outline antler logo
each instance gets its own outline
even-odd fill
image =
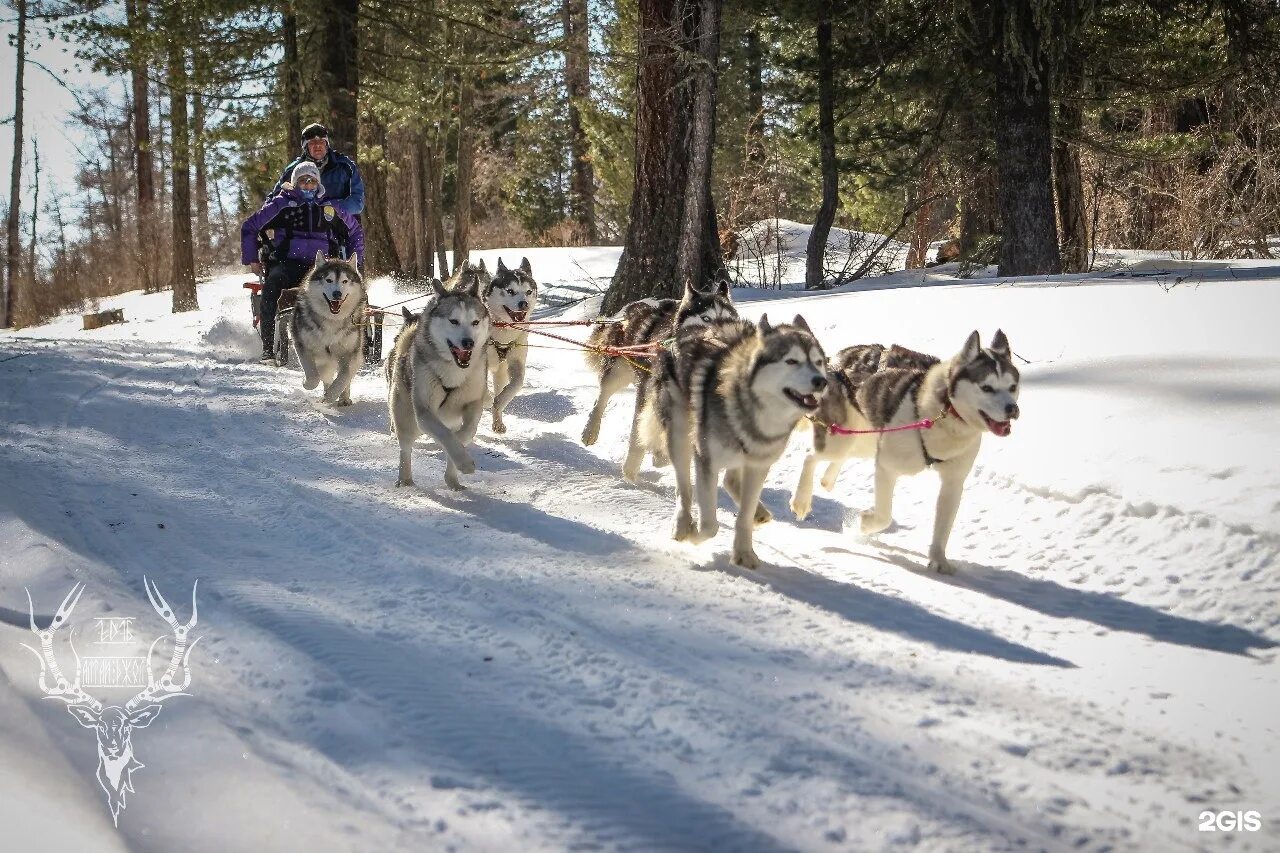
[[[131,736],[134,729],[148,726],[160,713],[163,700],[185,695],[191,680],[189,656],[199,638],[191,641],[189,635],[197,621],[196,592],[198,581],[193,585],[191,619],[181,625],[156,585],[144,577],[144,586],[153,609],[169,625],[173,645],[170,660],[162,676],[156,680],[150,657],[164,636],[152,642],[146,658],[107,656],[81,658],[76,650],[72,634],[71,649],[76,661],[73,680],[65,678],[54,653],[54,639],[58,630],[67,623],[86,586],[77,583],[67,595],[47,628],[38,628],[29,589],[30,628],[40,641],[40,651],[21,643],[40,660],[39,686],[44,695],[67,703],[69,712],[81,725],[96,732],[98,760],[96,777],[104,791],[115,824],[126,805],[125,794],[134,792],[131,774],[145,766],[134,757]],[[99,619],[99,644],[132,644],[132,617]],[[85,686],[119,687],[146,685],[123,705],[106,705],[85,690]],[[180,668],[183,680],[174,681]],[[82,684],[82,671],[89,673]]]

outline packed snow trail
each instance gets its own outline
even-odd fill
[[[870,495],[869,464],[848,465],[834,495],[817,494],[812,519],[796,526],[786,506],[800,458],[798,442],[774,471],[764,497],[778,519],[758,531],[759,572],[729,566],[727,532],[698,549],[670,542],[671,474],[647,469],[639,486],[617,476],[631,403],[620,396],[606,417],[600,445],[586,450],[576,441],[595,391],[577,353],[538,349],[504,437],[491,435],[485,415],[466,492],[444,489],[438,449],[419,441],[416,489],[394,489],[397,448],[388,433],[382,378],[362,374],[348,410],[327,409],[301,388],[299,373],[243,363],[243,298],[225,281],[203,288],[201,315],[136,323],[99,338],[47,329],[4,339],[0,363],[1,605],[25,618],[24,584],[47,613],[76,579],[88,582],[83,612],[145,613],[144,573],[178,603],[200,577],[200,632],[191,698],[177,699],[134,741],[146,766],[115,831],[93,776],[93,738],[38,693],[25,629],[0,625],[0,696],[56,747],[64,803],[17,814],[6,835],[24,843],[41,838],[37,816],[72,815],[71,829],[137,850],[570,849],[1191,849],[1220,847],[1228,838],[1195,831],[1202,809],[1260,809],[1264,830],[1230,836],[1233,849],[1273,849],[1280,810],[1276,640],[1280,640],[1275,530],[1231,515],[1206,474],[1204,510],[1173,493],[1166,502],[1133,501],[1126,478],[1076,489],[1060,457],[1030,468],[1047,416],[1081,397],[1126,412],[1112,387],[1037,388],[1037,366],[1025,370],[1024,418],[1004,445],[988,438],[962,505],[951,550],[961,573],[946,579],[923,571],[936,480],[927,475],[901,484],[895,529],[864,542],[850,523]],[[828,349],[902,333],[862,335],[873,294],[744,308],[807,312]],[[52,770],[31,758],[1,771],[7,793]],[[974,286],[947,297],[988,312],[1008,291]],[[1262,474],[1224,467],[1254,495],[1278,478],[1273,456]],[[1280,367],[1276,356],[1242,394],[1266,402]],[[1034,352],[1014,320],[1001,319],[1019,351]],[[1038,368],[1047,376],[1071,375],[1060,362]],[[1039,318],[1031,304],[1016,319],[1031,327]]]

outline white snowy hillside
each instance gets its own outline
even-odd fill
[[[870,541],[857,534],[857,513],[871,501],[871,462],[854,461],[801,524],[787,507],[803,453],[800,433],[772,473],[763,498],[777,518],[756,532],[759,571],[731,567],[732,504],[721,496],[721,535],[700,547],[671,542],[672,473],[647,467],[638,486],[620,479],[632,397],[615,397],[595,447],[578,440],[597,390],[578,350],[548,338],[530,352],[530,378],[498,437],[482,421],[466,492],[444,489],[442,452],[423,438],[415,451],[416,488],[398,489],[381,369],[359,376],[350,409],[329,409],[302,388],[298,370],[261,367],[239,274],[203,284],[198,313],[170,315],[168,294],[113,298],[129,322],[86,333],[75,316],[0,338],[0,847],[136,851],[985,850],[1280,850],[1280,336],[1280,267],[1147,264],[1125,276],[958,281],[913,270],[830,294],[735,290],[746,316],[806,317],[830,354],[853,343],[890,342],[950,357],[972,329],[1007,332],[1022,371],[1021,415],[1008,438],[986,436],[950,541],[951,578],[924,570],[938,479],[930,472],[898,484],[894,527]],[[191,686],[131,737],[139,768],[116,827],[97,779],[94,733],[40,691],[24,586],[44,626],[75,583],[85,585],[72,620],[79,655],[91,654],[100,617],[134,616],[141,654],[166,627],[147,602],[145,575],[185,621],[199,579]],[[616,248],[479,252],[489,264],[526,255],[559,304],[611,275]],[[1257,812],[1259,828],[1200,832],[1225,812]],[[542,310],[541,319],[590,317],[592,301]],[[411,296],[377,281],[372,302],[385,305]],[[53,644],[66,672],[76,660],[62,635]]]
[[[734,236],[735,243],[728,265],[737,282],[763,287],[804,288],[808,239],[813,226],[785,219],[772,218],[758,221],[737,231]],[[825,277],[832,280],[850,277],[867,262],[873,264],[869,271],[876,272],[903,269],[909,246],[880,234],[832,227],[829,234],[824,259]]]

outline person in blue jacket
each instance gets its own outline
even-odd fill
[[[277,303],[282,290],[298,285],[312,266],[318,250],[329,257],[363,257],[363,230],[355,217],[329,200],[316,165],[307,160],[294,167],[288,183],[242,224],[242,262],[263,278],[260,305],[260,330],[263,346],[263,362],[274,361],[273,352]]]
[[[314,163],[319,170],[327,201],[352,216],[357,216],[362,212],[364,204],[364,187],[356,164],[349,157],[330,148],[328,128],[318,123],[312,123],[302,130],[303,148],[302,154],[285,168],[268,198],[278,195],[284,185],[288,183],[295,167],[304,162]]]

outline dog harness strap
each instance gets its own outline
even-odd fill
[[[505,345],[500,345],[491,337],[488,342],[495,348],[500,361],[504,361],[506,360],[511,349],[516,345],[515,341]]]
[[[926,467],[931,467],[937,463],[944,461],[933,457],[929,452],[926,445],[924,437],[924,430],[919,430],[917,433],[922,453]],[[920,417],[919,404],[918,396],[916,396],[923,382],[923,374],[921,374],[919,380],[915,383],[910,392],[918,421]]]

